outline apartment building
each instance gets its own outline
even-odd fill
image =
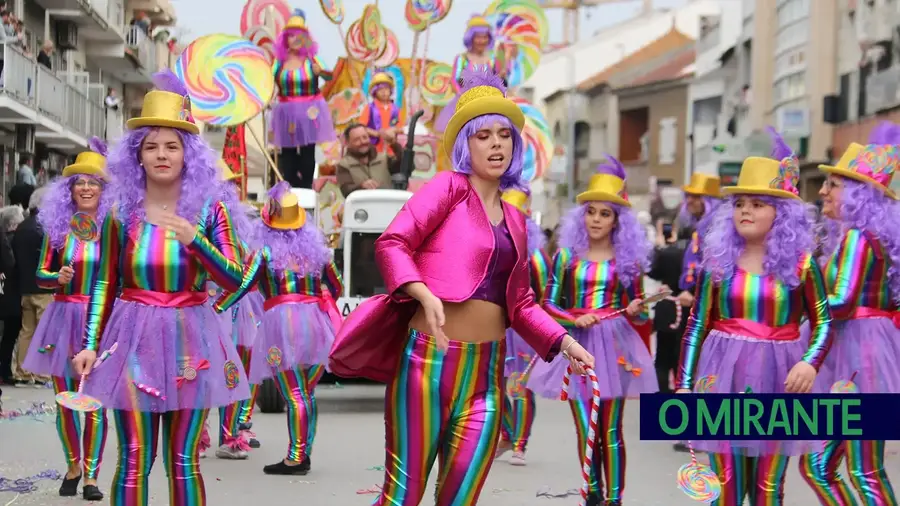
[[[2,45],[3,70],[0,76],[0,188],[0,199],[5,197],[8,189],[15,181],[15,173],[21,159],[30,158],[41,181],[57,174],[77,153],[86,148],[91,136],[116,139],[128,114],[126,102],[121,101],[131,86],[149,87],[151,74],[161,66],[160,52],[166,49],[166,41],[152,38],[152,21],[142,14],[135,23],[135,8],[126,0],[6,0],[7,7],[14,16],[23,22],[23,29],[17,40]],[[141,0],[150,10],[165,9],[174,20],[168,0]],[[40,54],[47,42],[53,49],[44,57]],[[106,100],[108,96],[119,97],[119,101]]]

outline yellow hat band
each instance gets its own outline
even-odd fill
[[[505,98],[500,90],[491,86],[476,86],[462,94],[459,99],[456,106],[456,111],[460,110],[472,101],[486,97],[492,97]]]

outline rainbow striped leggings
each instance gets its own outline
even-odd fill
[[[590,493],[609,502],[622,502],[625,485],[626,453],[623,429],[622,429],[625,398],[603,399],[598,419],[598,427],[595,442],[589,489]],[[583,462],[590,418],[591,400],[570,399],[569,402],[575,424],[578,447],[579,466]],[[606,496],[603,498],[604,480],[606,484]]]
[[[84,429],[82,433],[79,413],[61,406],[57,406],[56,426],[66,460],[70,467],[82,462],[84,479],[97,479],[107,438],[108,428],[106,410],[101,410],[85,413]],[[61,377],[53,377],[52,381],[55,393],[70,391],[77,391],[80,379]]]
[[[524,398],[512,398],[508,395],[504,395],[503,402],[503,417],[501,431],[501,440],[511,443],[514,452],[525,452],[535,418],[536,410],[535,394],[530,390],[526,390]]]
[[[381,493],[373,504],[377,506],[418,506],[423,498],[430,471],[436,458],[440,457],[440,468],[435,499],[435,506],[473,505],[477,503],[482,487],[490,469],[499,439],[503,392],[502,386],[505,345],[503,341],[476,344],[452,341],[445,353],[438,350],[432,337],[411,329],[397,372],[387,390],[385,401],[386,449],[384,485]]]
[[[219,408],[219,418],[220,422],[219,433],[219,444],[220,446],[240,437],[240,426],[250,422],[255,404],[258,391],[260,385],[250,385],[251,397],[247,399],[235,402],[227,406]],[[249,377],[250,362],[252,355],[252,347],[241,346],[237,346],[237,350],[246,373]]]
[[[324,372],[324,366],[317,365],[310,367],[298,366],[291,370],[279,371],[274,379],[285,402],[289,441],[286,460],[297,463],[302,462],[306,456],[310,456],[316,432],[317,420],[317,406],[314,391]]]
[[[823,506],[856,506],[860,504],[867,506],[898,506],[894,490],[884,467],[885,441],[856,441],[830,441],[825,443],[822,451],[805,455],[801,458],[799,466],[801,475],[814,491]],[[845,455],[851,484],[862,500],[857,502],[849,488],[839,474],[838,470]]]
[[[766,455],[754,457],[728,453],[710,453],[710,466],[717,475],[721,483],[721,492],[719,498],[711,503],[714,506],[743,506],[745,497],[749,497],[749,505],[754,506],[774,506],[783,504],[785,476],[790,457],[781,455]]]
[[[174,506],[206,506],[206,492],[199,464],[199,445],[208,409],[198,410],[185,410],[161,413],[114,410],[113,415],[117,431],[119,452],[117,466],[110,492],[110,506],[145,506],[149,505],[148,488],[148,479],[157,454],[160,426],[162,426],[163,460],[169,482],[169,505]]]

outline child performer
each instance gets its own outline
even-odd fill
[[[685,199],[679,211],[679,220],[693,229],[691,241],[684,255],[681,280],[678,287],[681,291],[678,298],[682,306],[690,308],[693,303],[693,293],[702,260],[702,240],[708,229],[715,211],[722,202],[719,177],[696,173],[691,176],[690,184],[683,187]]]
[[[608,162],[598,167],[598,173],[592,176],[587,191],[577,196],[578,206],[567,213],[561,225],[559,244],[560,248],[554,257],[544,307],[551,316],[574,332],[575,338],[594,356],[597,363],[596,371],[603,400],[597,432],[588,506],[621,505],[624,493],[626,456],[623,429],[625,399],[658,391],[653,360],[634,325],[648,321],[648,310],[642,306],[644,273],[649,269],[653,247],[631,208],[625,188],[625,172],[619,160],[607,155]],[[573,381],[570,387],[570,404],[578,437],[579,459],[583,458],[593,389],[588,381]],[[548,364],[537,364],[528,383],[529,388],[547,398],[558,399],[566,365],[564,361],[555,360]],[[613,316],[614,311],[625,309],[625,315]],[[561,306],[564,295],[569,307]]]
[[[395,84],[394,79],[390,74],[384,71],[380,71],[375,73],[369,85],[370,93],[372,98],[359,120],[362,124],[366,126],[378,153],[387,153],[390,149],[390,143],[395,139],[397,134],[402,132],[402,111],[394,101]],[[394,156],[400,156],[400,153],[393,153]]]
[[[822,198],[827,234],[825,244],[827,263],[824,268],[829,303],[836,322],[834,345],[825,360],[816,389],[828,392],[833,381],[852,380],[863,394],[900,393],[900,332],[895,325],[900,293],[900,226],[900,205],[890,185],[900,162],[900,126],[885,122],[874,129],[866,146],[852,143],[836,166],[819,166],[828,176],[819,193]],[[850,482],[865,505],[896,506],[898,502],[884,465],[885,442],[868,440],[833,440],[800,459],[801,474],[825,506],[853,506],[858,504],[837,471],[846,453]]]
[[[501,192],[520,185],[523,151],[521,132],[525,119],[521,109],[505,96],[505,87],[497,76],[483,72],[466,73],[465,88],[443,138],[455,170],[441,173],[415,193],[376,242],[376,257],[389,293],[371,297],[350,314],[334,344],[329,361],[332,371],[341,376],[361,376],[388,383],[385,402],[386,447],[384,484],[375,506],[415,506],[421,502],[435,457],[442,458],[435,500],[436,506],[476,505],[498,445],[502,406],[506,327],[511,326],[546,361],[560,353],[569,358],[576,373],[583,373],[582,362],[593,367],[593,358],[535,303],[529,280],[526,228],[523,214],[501,199]]]
[[[81,350],[89,297],[102,267],[99,242],[78,241],[71,233],[70,220],[75,213],[84,213],[92,217],[98,225],[106,221],[112,208],[113,196],[107,185],[106,163],[107,147],[101,140],[94,138],[90,141],[91,150],[78,155],[75,162],[63,169],[62,178],[52,182],[38,214],[38,219],[44,231],[44,236],[37,276],[38,285],[57,292],[41,318],[23,366],[34,373],[52,375],[55,392],[78,391],[80,376],[76,375],[70,361]],[[104,496],[97,486],[97,479],[107,436],[107,417],[104,409],[86,413],[83,434],[78,413],[61,406],[57,406],[57,429],[68,464],[68,470],[59,489],[59,496],[76,496],[79,480],[84,476],[83,499],[90,501],[101,501]]]
[[[750,157],[744,161],[737,185],[723,189],[729,197],[716,211],[703,243],[703,262],[697,283],[696,298],[684,336],[676,388],[679,393],[689,392],[699,378],[715,379],[715,393],[741,393],[749,389],[758,394],[811,392],[817,372],[830,346],[830,316],[821,271],[812,256],[814,229],[807,206],[800,198],[796,186],[799,176],[798,161],[791,150],[777,134],[771,131],[776,143],[772,158]],[[777,441],[735,440],[694,442],[694,449],[710,452],[711,465],[722,483],[721,495],[713,504],[717,506],[740,506],[748,494],[751,504],[782,504],[788,457],[805,453],[811,447],[806,441]],[[804,314],[811,320],[812,338],[808,346],[800,339],[799,326]]]
[[[119,441],[119,458],[110,495],[113,506],[146,506],[148,502],[148,480],[156,452],[160,429],[170,489],[169,504],[181,506],[205,506],[205,488],[199,465],[199,441],[209,409],[250,397],[246,377],[235,347],[206,303],[208,296],[205,285],[208,277],[224,289],[235,290],[240,286],[241,268],[238,247],[229,210],[221,201],[208,195],[217,195],[217,171],[210,151],[193,120],[186,88],[170,70],[155,75],[156,88],[145,95],[141,115],[127,121],[128,130],[109,159],[118,203],[117,220],[106,220],[100,238],[102,266],[89,302],[84,349],[73,360],[77,373],[90,372],[99,352],[115,349],[88,378],[85,392],[113,410]],[[118,300],[112,305],[118,288],[122,288]]]
[[[508,462],[513,466],[526,466],[525,453],[535,416],[536,406],[534,392],[525,388],[524,397],[512,399],[508,390],[504,398],[504,408],[500,442],[496,454],[498,458],[511,449],[513,453]],[[503,200],[516,208],[526,216],[527,236],[531,286],[537,301],[543,300],[543,295],[548,279],[549,260],[545,251],[546,237],[540,227],[530,217],[529,199],[530,193],[522,190],[510,189],[503,193]],[[535,353],[513,329],[508,329],[506,335],[506,359],[504,376],[508,379],[513,374],[523,374]]]
[[[342,292],[342,281],[324,237],[314,220],[309,219],[287,183],[282,181],[270,190],[268,202],[258,226],[257,239],[263,248],[255,252],[248,263],[240,289],[216,303],[217,311],[225,311],[259,282],[263,293],[265,310],[251,360],[251,383],[256,384],[267,378],[274,377],[286,402],[289,438],[288,454],[282,461],[263,467],[266,474],[291,475],[306,475],[311,467],[309,438],[312,432],[309,425],[315,422],[312,392],[321,376],[321,369],[311,368],[327,363],[327,357],[340,323],[340,316],[333,301]]]

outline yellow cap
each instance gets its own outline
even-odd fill
[[[849,178],[872,185],[893,199],[899,199],[890,187],[894,174],[900,163],[900,147],[893,145],[882,145],[872,144],[864,146],[856,143],[851,143],[836,166],[820,165],[819,169],[824,172]]]
[[[308,30],[305,18],[305,15],[300,12],[295,11],[294,15],[289,18],[287,24],[285,25],[285,29],[297,29]]]
[[[762,195],[783,198],[790,198],[801,200],[797,186],[799,179],[799,167],[797,158],[793,157],[785,158],[780,162],[773,159],[761,157],[749,157],[743,162],[738,180],[737,185],[723,188],[723,193],[730,195],[741,194]]]
[[[128,120],[126,124],[129,129],[133,129],[150,126],[155,127],[165,127],[179,129],[195,134],[199,134],[199,128],[194,122],[191,112],[191,105],[189,97],[170,92],[158,90],[152,90],[145,95],[140,116]]]
[[[105,156],[93,151],[86,151],[78,154],[74,163],[65,167],[62,172],[62,177],[67,177],[77,175],[87,175],[106,180],[107,176],[105,169],[107,161]]]
[[[524,128],[525,118],[523,112],[516,103],[506,98],[501,90],[489,85],[483,85],[474,87],[460,95],[453,115],[448,122],[443,135],[443,148],[448,157],[449,157],[457,136],[459,132],[466,123],[476,117],[488,114],[499,114],[509,119],[520,132]]]
[[[587,202],[609,202],[627,207],[631,207],[627,194],[625,180],[611,174],[601,173],[591,176],[589,181],[588,188],[585,192],[579,194],[576,199],[579,204]]]
[[[530,196],[521,190],[512,189],[504,192],[500,198],[518,209],[526,215],[530,215],[531,213],[528,203]]]
[[[483,16],[476,16],[471,17],[468,22],[466,28],[469,29],[477,27],[491,28],[491,23]]]
[[[720,178],[717,176],[697,173],[693,173],[691,177],[690,183],[682,187],[684,192],[692,195],[705,196],[717,198],[721,198]]]
[[[385,72],[378,72],[372,78],[369,85],[369,90],[374,89],[375,86],[382,84],[387,84],[394,88],[394,81],[393,77],[389,74]]]
[[[262,218],[266,225],[272,228],[282,230],[294,230],[303,227],[306,221],[306,210],[300,207],[298,197],[288,190],[280,199],[275,206],[271,200],[262,213]]]

